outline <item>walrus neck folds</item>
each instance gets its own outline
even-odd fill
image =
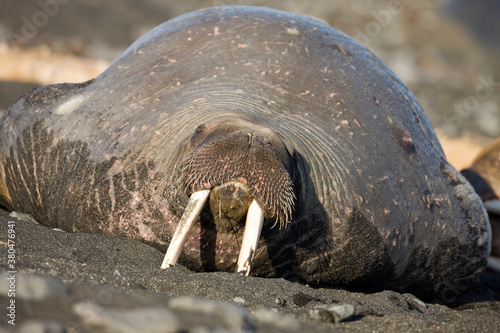
[[[246,222],[242,248],[236,271],[248,274],[251,261],[255,252],[264,219],[276,219],[275,225],[279,220],[280,228],[286,225],[291,218],[295,198],[293,182],[293,148],[272,130],[241,120],[226,119],[202,125],[198,127],[191,139],[193,150],[180,166],[178,174],[178,187],[192,197],[178,227],[179,231],[182,227],[181,222],[188,219],[187,215],[192,216],[199,214],[204,203],[210,195],[210,206],[213,216],[229,222],[219,227],[225,228],[229,227],[236,233],[242,226],[240,222],[246,215]],[[171,264],[168,251],[164,263],[167,267]],[[250,229],[254,229],[252,239],[246,241]],[[245,243],[251,243],[252,245],[245,249]],[[190,224],[196,216],[190,218]]]

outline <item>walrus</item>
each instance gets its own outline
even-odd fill
[[[448,163],[432,127],[414,96],[389,68],[365,47],[320,20],[270,9],[241,6],[209,8],[180,16],[156,27],[136,41],[101,75],[85,83],[49,85],[33,90],[15,102],[7,111],[0,125],[0,202],[3,207],[32,215],[39,223],[71,232],[103,233],[136,238],[167,252],[162,267],[170,267],[177,262],[195,271],[233,271],[262,277],[280,277],[317,286],[344,286],[369,292],[386,289],[413,293],[421,297],[444,297],[450,293],[457,294],[474,285],[485,268],[491,244],[491,231],[483,204],[468,181]]]

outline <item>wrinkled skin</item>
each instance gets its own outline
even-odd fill
[[[279,140],[266,143],[264,133],[247,149],[274,155],[293,183],[293,214],[280,229],[270,205],[250,274],[265,277],[282,277],[318,285],[345,285],[366,290],[391,289],[428,297],[460,292],[475,284],[484,269],[490,248],[491,236],[484,207],[469,183],[448,163],[429,122],[415,98],[387,66],[356,41],[317,20],[263,8],[226,7],[190,13],[160,25],[135,42],[103,74],[86,83],[45,86],[28,93],[11,106],[0,124],[0,203],[6,208],[30,214],[46,226],[77,232],[107,233],[137,238],[165,251],[187,202],[190,190],[180,186],[180,166],[197,147],[192,138],[202,129],[230,119],[246,122],[241,132],[259,128]],[[234,271],[242,230],[228,226],[214,204],[207,203],[180,256],[180,263],[192,269]]]

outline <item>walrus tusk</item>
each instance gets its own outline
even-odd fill
[[[485,207],[488,212],[496,214],[500,214],[500,200],[493,200],[489,201],[486,201],[484,204]]]
[[[196,218],[198,217],[204,205],[210,194],[210,190],[202,190],[193,193],[175,231],[164,258],[161,268],[164,269],[175,265],[182,250],[187,240],[187,238]]]
[[[164,269],[175,265],[184,246],[195,219],[199,216],[200,212],[209,196],[211,190],[201,190],[193,193],[175,231],[164,258],[161,268]],[[249,275],[251,263],[255,254],[263,225],[264,217],[263,212],[254,199],[248,210],[243,238],[242,244],[239,255],[236,272],[247,275]]]
[[[251,263],[254,257],[257,247],[263,225],[264,217],[262,210],[254,199],[248,209],[248,210],[242,244],[239,255],[236,272],[242,274],[249,275]]]

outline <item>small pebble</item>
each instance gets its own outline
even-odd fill
[[[262,324],[269,325],[278,329],[289,331],[297,331],[301,329],[303,325],[300,321],[296,319],[283,314],[281,314],[274,309],[267,309],[261,308],[252,312],[253,317],[260,327]]]
[[[240,297],[236,297],[232,300],[237,303],[243,304],[245,303],[245,299]]]
[[[286,304],[286,299],[284,297],[278,296],[275,299],[274,303],[278,305],[285,306]]]
[[[428,308],[427,304],[419,299],[413,295],[408,293],[404,294],[402,296],[411,307],[418,310],[423,313]]]
[[[31,215],[14,211],[12,211],[9,215],[9,216],[17,219],[18,220],[22,220],[29,221],[34,223],[39,224]]]
[[[325,304],[323,305],[319,305],[310,310],[310,316],[315,319],[321,320],[327,322],[338,323],[350,320],[353,316],[355,312],[355,306],[350,304],[334,305]]]

